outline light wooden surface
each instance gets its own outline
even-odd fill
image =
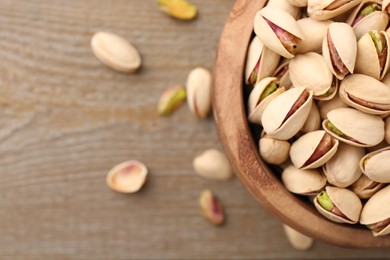
[[[279,220],[259,206],[237,179],[224,183],[206,181],[196,176],[191,166],[193,157],[207,148],[220,146],[213,120],[200,121],[191,116],[185,105],[171,118],[158,118],[155,113],[157,101],[162,91],[171,84],[184,83],[189,71],[198,64],[212,69],[219,35],[230,9],[234,5],[234,0],[192,0],[200,9],[198,20],[189,23],[172,20],[158,11],[154,1],[126,0],[99,1],[93,0],[76,1],[44,0],[25,1],[17,0],[0,0],[0,244],[0,259],[53,259],[62,258],[105,259],[155,259],[234,258],[238,259],[269,258],[349,258],[382,258],[388,255],[388,250],[367,250],[345,249],[318,242],[310,252],[298,252],[289,247]],[[115,32],[129,39],[142,52],[144,67],[137,75],[127,75],[115,72],[100,64],[92,54],[89,46],[91,35],[100,29]],[[144,189],[138,194],[128,195],[117,194],[106,187],[105,178],[107,171],[116,164],[131,158],[139,159],[147,164],[150,170],[150,178]],[[215,228],[200,217],[197,198],[203,188],[212,188],[225,204],[228,219],[225,227]]]

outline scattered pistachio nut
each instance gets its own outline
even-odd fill
[[[218,198],[209,190],[205,190],[203,191],[202,191],[199,199],[199,203],[202,211],[203,216],[214,225],[221,225],[225,222],[225,217],[223,207]]]
[[[212,77],[210,71],[204,68],[198,67],[191,71],[188,76],[187,81],[186,87],[187,91],[187,101],[190,109],[193,114],[199,118],[206,118],[210,112],[211,108],[211,95]]]
[[[196,157],[193,161],[193,166],[197,174],[205,178],[215,180],[224,181],[232,178],[233,174],[232,170],[230,166],[229,162],[226,157],[225,154],[218,150],[214,149],[210,149],[205,151],[200,155]]]
[[[108,186],[115,191],[122,193],[134,193],[140,190],[144,184],[146,180],[148,172],[146,166],[142,163],[136,160],[131,160],[119,164],[110,170],[107,176],[106,181]]]
[[[158,107],[157,110],[159,115],[163,116],[167,116],[174,112],[183,102],[186,98],[186,91],[184,87],[182,86],[175,86],[167,89],[162,95],[159,101]]]
[[[120,36],[109,32],[98,32],[93,35],[91,42],[91,47],[93,52],[98,59],[104,64],[119,72],[132,73],[136,71],[140,68],[142,62],[141,57],[139,53],[135,47],[128,41]]]
[[[194,19],[197,15],[197,10],[196,6],[185,0],[157,0],[157,4],[158,4],[160,10],[173,17],[180,20],[190,20]]]
[[[313,244],[314,240],[311,238],[299,232],[287,225],[283,225],[284,230],[288,240],[293,248],[297,250],[304,251],[309,250]]]
[[[260,154],[265,161],[271,164],[281,164],[286,161],[289,157],[290,144],[288,141],[278,140],[270,137],[266,135],[265,135],[260,138],[259,143],[259,148]]]

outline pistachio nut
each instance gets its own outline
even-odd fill
[[[386,143],[390,145],[390,116],[388,116],[385,120],[385,141],[388,142]]]
[[[383,83],[389,87],[390,87],[390,72],[388,71],[385,75],[381,81]]]
[[[327,133],[323,130],[318,130],[305,134],[298,139],[291,145],[290,154],[290,158],[295,167],[302,169],[311,169],[319,167],[326,163],[336,152],[339,144],[338,140],[333,138]]]
[[[390,14],[390,0],[383,0],[382,7],[382,11],[387,14]]]
[[[278,78],[279,81],[281,86],[285,87],[287,90],[292,84],[292,83],[289,76],[289,60],[287,59],[283,59],[285,60],[282,60],[275,71],[272,76]]]
[[[356,35],[357,39],[359,39],[366,33],[373,30],[383,31],[387,28],[388,20],[389,22],[388,15],[382,12],[381,1],[375,0],[377,1],[364,0],[355,8],[348,18],[346,22],[351,25]]]
[[[308,0],[308,13],[311,18],[319,20],[327,20],[345,13],[354,7],[360,4],[361,0]]]
[[[360,168],[363,173],[368,177],[373,180],[377,182],[384,183],[390,183],[390,145],[384,148],[367,154],[360,160]]]
[[[277,67],[281,56],[275,53],[266,47],[265,48],[263,44],[258,37],[254,37],[249,46],[248,51],[247,58],[246,62],[245,75],[246,84],[253,85],[262,79],[268,77],[272,75]]]
[[[286,58],[290,58],[294,57],[295,51],[301,40],[305,39],[304,38],[295,19],[288,13],[278,8],[268,6],[263,8],[259,11],[256,14],[254,22],[254,30],[257,36],[258,36],[265,46],[282,56]]]
[[[148,173],[147,169],[145,165],[139,161],[135,160],[131,160],[119,164],[110,170],[106,178],[106,182],[109,187],[115,191],[122,193],[133,193],[139,191],[144,184],[146,180]]]
[[[157,3],[161,11],[169,15],[174,18],[182,20],[191,20],[195,18],[197,14],[197,7],[186,0],[157,0]]]
[[[287,3],[288,1],[291,5],[299,7],[306,7],[308,3],[308,0],[287,0]]]
[[[342,82],[340,88],[339,94],[342,100],[347,104],[361,111],[369,114],[378,115],[387,115],[390,111],[390,88],[384,84],[377,80],[369,76],[361,74],[354,74],[345,78]]]
[[[344,103],[341,99],[339,95],[336,95],[333,99],[329,100],[321,100],[318,102],[318,106],[320,113],[321,119],[327,119],[327,114],[332,110],[339,108],[347,108],[348,106],[348,105]]]
[[[313,103],[308,117],[305,123],[301,129],[300,132],[305,133],[307,133],[318,130],[321,128],[321,120],[319,110],[316,104],[314,103]]]
[[[278,140],[266,135],[264,135],[260,138],[259,143],[259,151],[262,158],[262,159],[268,163],[277,165],[281,164],[287,160],[289,156],[290,144],[289,142],[282,140]]]
[[[301,9],[285,0],[268,0],[266,6],[275,7],[283,10],[290,14],[294,19],[298,19],[299,18],[301,13]]]
[[[363,147],[368,147],[378,145],[384,138],[384,122],[380,117],[367,114],[351,108],[339,108],[329,112],[327,115],[327,119],[322,122],[323,128],[330,134],[341,141],[351,145]]]
[[[359,165],[360,160],[365,154],[364,148],[360,147],[352,146],[344,143],[340,143],[337,150],[336,154],[327,162],[322,167],[324,173],[329,183],[340,188],[344,188],[349,186],[359,179],[362,173],[360,170]]]
[[[304,251],[309,250],[313,244],[313,239],[305,235],[286,225],[283,225],[284,230],[288,240],[292,247],[297,250]]]
[[[325,187],[327,182],[326,177],[322,173],[320,169],[314,169],[304,170],[297,168],[292,165],[290,165],[284,169],[281,176],[283,184],[285,185],[286,189],[293,193],[308,196],[313,195],[317,195]]]
[[[316,196],[314,200],[314,204],[318,211],[325,217],[335,222],[339,223],[343,223],[354,224],[358,222],[362,208],[362,204],[360,200],[355,193],[347,189],[329,186],[326,186],[324,191],[320,193]]]
[[[281,87],[276,77],[267,77],[257,83],[254,87],[249,96],[248,101],[248,120],[253,123],[261,125],[261,121],[262,115],[265,109],[272,100],[279,95],[285,91],[284,87]]]
[[[368,199],[374,195],[374,194],[385,186],[385,184],[376,182],[368,178],[366,175],[362,174],[358,180],[350,186],[350,188],[359,198],[364,199]]]
[[[354,70],[357,52],[357,44],[356,37],[353,30],[350,25],[343,23],[338,22],[334,22],[329,25],[327,33],[323,41],[322,49],[324,58],[326,63],[332,72],[338,79],[342,80],[349,73],[353,74]]]
[[[390,60],[390,51],[388,51],[388,47],[390,43],[390,39],[385,31],[370,31],[362,36],[358,42],[356,63],[355,66],[355,73],[365,74],[379,80],[383,79],[387,72],[389,68]]]
[[[91,42],[91,47],[93,52],[98,59],[104,64],[119,72],[132,73],[136,71],[140,68],[142,62],[141,57],[139,53],[135,47],[128,41],[120,36],[109,32],[98,32],[93,35]]]
[[[208,149],[198,156],[194,158],[193,163],[193,167],[196,173],[200,176],[209,179],[223,181],[227,180],[233,177],[233,173],[229,162],[224,153],[218,150],[214,149]]]
[[[289,75],[292,82],[295,87],[307,87],[313,91],[313,98],[317,99],[330,99],[337,94],[337,87],[334,83],[333,76],[332,72],[328,68],[323,57],[319,54],[314,52],[310,52],[305,54],[300,54],[291,59],[289,63]]]
[[[202,212],[203,216],[214,225],[221,225],[223,224],[225,220],[225,216],[222,204],[221,203],[217,197],[209,190],[203,190],[200,195],[199,202]]]
[[[210,72],[206,69],[199,67],[192,70],[189,74],[187,80],[186,88],[187,96],[187,102],[192,113],[199,118],[206,118],[211,110],[211,97],[212,77]]]
[[[264,111],[262,117],[262,124],[265,132],[272,137],[281,140],[287,140],[294,136],[303,126],[310,112],[313,98],[313,92],[304,87],[295,87],[297,88],[292,88],[284,92],[271,101]]]
[[[323,39],[327,32],[328,27],[332,21],[329,20],[321,21],[310,18],[304,18],[297,21],[304,38],[301,42],[297,47],[297,53],[302,53],[313,52],[322,53],[322,45]]]
[[[167,116],[174,112],[185,100],[186,98],[186,91],[184,87],[182,86],[174,86],[169,88],[164,92],[160,98],[157,109],[158,114],[163,116]]]

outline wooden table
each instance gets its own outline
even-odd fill
[[[234,0],[193,0],[200,10],[199,18],[192,22],[176,21],[159,12],[154,1],[126,0],[99,1],[57,0],[0,0],[0,206],[0,258],[46,259],[63,258],[116,259],[191,259],[196,258],[221,259],[344,257],[371,258],[388,256],[388,250],[364,250],[340,248],[318,242],[310,252],[298,252],[291,248],[286,239],[279,221],[259,206],[237,179],[224,183],[207,181],[197,176],[192,169],[192,159],[206,148],[220,148],[213,120],[198,120],[191,115],[187,106],[183,106],[170,118],[156,117],[156,104],[162,92],[169,86],[179,83],[184,84],[188,71],[199,65],[212,68],[220,32]],[[142,54],[144,63],[141,71],[134,75],[120,74],[102,65],[93,55],[90,48],[90,39],[93,33],[102,30],[118,33],[133,42]],[[109,190],[104,181],[109,169],[118,163],[133,158],[146,162],[150,172],[149,181],[141,192],[131,195],[122,195]],[[225,227],[215,228],[199,215],[198,198],[200,191],[210,187],[225,204],[228,217]]]

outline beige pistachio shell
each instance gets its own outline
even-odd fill
[[[278,89],[274,92],[261,101],[260,102],[260,98],[267,86],[273,82],[277,82],[277,78],[273,77],[267,77],[257,83],[254,87],[248,99],[248,112],[249,114],[248,119],[251,123],[260,124],[261,126],[261,121],[262,115],[265,109],[272,100],[286,90],[283,87]]]
[[[381,81],[383,83],[389,87],[390,87],[390,72],[388,71],[385,75]]]
[[[320,143],[323,139],[325,135],[329,135],[323,130],[318,130],[306,134],[302,136],[291,145],[290,154],[290,158],[295,167],[303,169],[313,169],[321,166],[327,162],[336,152],[339,144],[338,140],[331,138],[332,145],[330,149],[324,154],[320,157],[311,163],[305,166],[307,162],[313,155]]]
[[[382,7],[382,11],[385,13],[389,14],[390,0],[383,0]]]
[[[334,0],[308,0],[308,15],[314,19],[321,20],[326,20],[340,15],[346,12],[356,6],[360,4],[361,0],[346,1]],[[336,2],[345,2],[347,3],[343,4],[337,8],[331,8],[334,10],[327,10],[327,8],[331,6],[330,5],[335,3]]]
[[[384,183],[390,183],[390,146],[387,147],[380,150],[369,153],[363,157],[360,161],[360,168],[363,173],[371,179],[377,182]]]
[[[348,145],[349,144],[340,143],[336,153],[326,164],[322,166],[323,171],[329,183],[340,188],[344,188],[350,185],[356,181],[362,174],[360,170],[359,165],[360,160],[365,154],[364,148]]]
[[[306,7],[308,3],[308,0],[287,0],[287,3],[288,1],[291,5],[299,7]]]
[[[366,175],[362,174],[358,180],[350,186],[350,188],[359,198],[363,199],[367,199],[373,196],[374,194],[385,186],[385,184],[376,182],[368,178]]]
[[[262,116],[262,122],[264,130],[267,134],[274,138],[281,140],[287,140],[294,136],[301,129],[305,122],[310,112],[311,107],[313,98],[313,94],[312,91],[308,91],[309,93],[308,97],[304,103],[286,120],[284,120],[288,114],[295,103],[303,93],[307,91],[307,88],[301,87],[296,87],[288,90],[281,94],[271,101],[269,105],[265,109]]]
[[[339,95],[336,95],[335,97],[330,100],[321,100],[318,102],[318,106],[320,113],[321,119],[327,119],[327,114],[332,110],[339,108],[344,108],[348,107],[348,105],[344,103],[341,99]]]
[[[353,30],[350,25],[343,23],[338,22],[334,22],[329,25],[327,32],[332,40],[336,50],[341,60],[350,73],[352,74],[354,71],[355,64],[357,52],[357,44],[356,37]],[[341,80],[344,78],[344,75],[335,71],[333,62],[330,55],[330,50],[329,45],[328,38],[329,37],[325,36],[323,42],[322,48],[325,61],[329,68],[336,77]]]
[[[314,201],[314,204],[317,209],[322,215],[331,220],[338,223],[343,223],[354,224],[358,222],[362,208],[362,204],[360,200],[355,193],[347,189],[329,186],[326,186],[325,190],[334,204],[348,219],[339,216],[331,212],[326,210],[319,204],[317,198],[318,194]]]
[[[321,53],[322,49],[322,45],[323,39],[326,34],[329,24],[333,21],[327,20],[323,21],[319,21],[311,18],[304,18],[297,21],[301,31],[305,39],[298,45],[297,49],[297,53],[301,53],[314,52]]]
[[[269,7],[265,7],[256,13],[254,24],[254,30],[257,36],[258,36],[265,46],[282,56],[286,58],[290,58],[294,57],[294,54],[289,52],[283,45],[272,29],[264,19],[265,18],[281,28],[302,40],[304,39],[303,34],[302,34],[296,21],[291,15],[284,11],[278,8],[267,6]]]
[[[386,59],[384,67],[382,71],[381,70],[379,58],[374,42],[368,32],[362,36],[358,42],[356,63],[355,66],[355,73],[364,74],[370,76],[379,80],[383,79],[387,72],[389,68],[390,60],[390,50],[387,51]],[[382,31],[378,32],[385,37],[387,49],[389,48],[390,44],[390,39],[386,32]]]
[[[280,86],[285,87],[287,90],[292,84],[292,83],[289,76],[289,59],[284,59],[286,60],[282,60],[272,76],[278,78],[280,83]]]
[[[314,103],[313,103],[308,117],[304,125],[301,129],[300,131],[303,133],[308,133],[314,131],[319,130],[321,126],[321,120],[319,111],[317,105]]]
[[[390,218],[390,207],[387,205],[390,205],[390,184],[376,193],[368,200],[363,209],[361,213],[360,222],[363,225],[368,225],[376,223]],[[389,225],[380,232],[373,232],[373,236],[378,236],[385,235],[390,233],[390,225]]]
[[[352,108],[339,108],[329,112],[327,115],[328,119],[324,120],[322,124],[323,128],[330,134],[334,137],[341,141],[351,145],[363,147],[367,147],[374,146],[380,143],[384,138],[384,122],[380,117],[364,113]],[[329,129],[328,124],[328,120],[338,129],[346,135],[355,140],[349,140],[339,136]]]
[[[144,184],[148,175],[148,171],[146,167],[142,162],[135,160],[130,160],[117,165],[109,171],[106,178],[106,182],[109,187],[115,191],[122,193],[134,193],[140,190]]]
[[[386,143],[390,145],[390,116],[388,116],[385,120],[385,141],[388,142]]]
[[[361,74],[354,74],[346,77],[342,82],[340,88],[339,94],[342,100],[347,104],[361,111],[369,114],[378,115],[384,115],[390,112],[390,87],[371,77]],[[383,108],[376,107],[372,108],[372,104],[380,105]],[[369,108],[367,103],[371,104]],[[358,103],[355,98],[359,99]]]
[[[298,19],[299,18],[301,13],[301,9],[297,6],[293,5],[287,1],[285,0],[268,0],[267,4],[265,5],[267,6],[279,8],[285,11],[291,15],[294,19]]]
[[[270,136],[265,135],[260,138],[259,143],[259,151],[262,158],[262,159],[268,163],[277,165],[283,163],[287,160],[289,156],[290,144],[288,141],[278,140],[270,137]]]
[[[281,176],[283,184],[285,185],[286,189],[293,193],[303,195],[315,195],[319,192],[325,187],[326,183],[326,178],[319,169],[314,169],[304,170],[297,168],[293,165],[289,165],[288,167],[284,169]]]
[[[314,240],[311,238],[305,235],[286,225],[283,225],[284,230],[286,234],[288,240],[293,248],[297,250],[304,251],[309,250],[313,244]]]

